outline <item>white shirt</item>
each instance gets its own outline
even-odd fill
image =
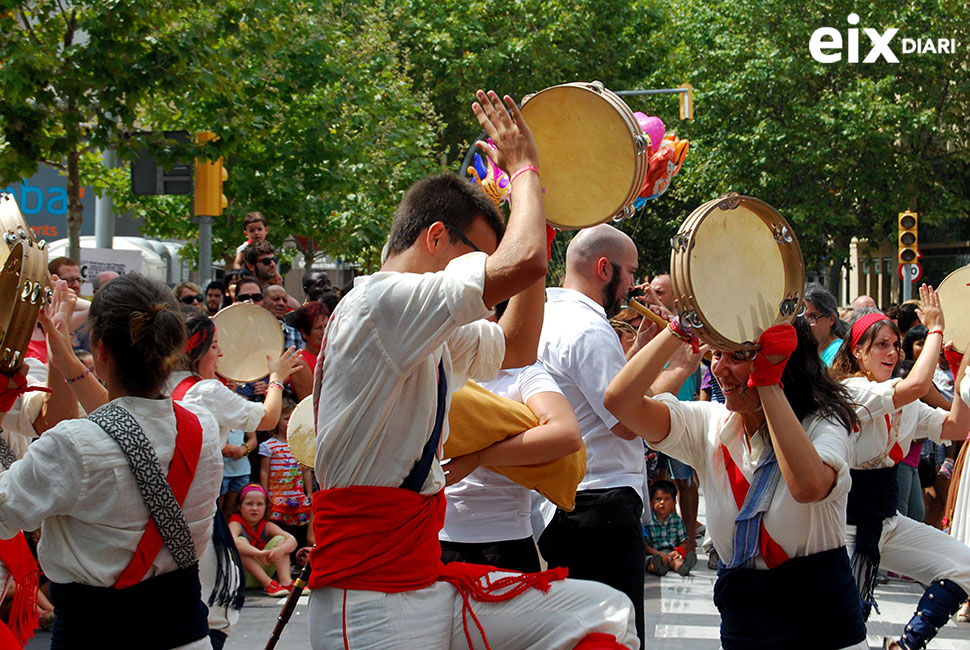
[[[618,336],[609,324],[603,307],[578,291],[551,287],[547,292],[547,300],[538,352],[539,360],[556,382],[575,411],[586,448],[588,470],[578,490],[631,487],[643,498],[643,478],[645,467],[641,439],[624,440],[612,433],[611,429],[619,421],[603,406],[603,396],[610,382],[626,362]]]
[[[440,540],[456,542],[477,543],[517,540],[532,536],[531,513],[531,491],[506,477],[480,466],[461,481],[445,489],[447,504],[445,524],[439,535]],[[538,362],[530,366],[509,370],[501,370],[494,380],[483,383],[483,387],[499,396],[523,403],[538,394],[548,392],[563,394],[552,378]]]
[[[505,355],[505,335],[499,325],[483,320],[490,312],[483,302],[486,254],[472,253],[454,259],[443,272],[422,274],[382,272],[358,280],[353,290],[342,299],[328,324],[317,423],[315,472],[322,489],[357,485],[399,487],[420,456],[433,428],[437,403],[438,363],[442,361],[448,388],[446,407],[450,406],[450,393],[463,387],[468,378],[485,381],[496,376]],[[420,493],[433,494],[444,488],[444,474],[436,458]],[[442,441],[447,438],[448,423],[445,417]]]
[[[907,454],[913,439],[927,438],[939,444],[950,444],[941,440],[943,422],[949,413],[945,410],[932,407],[918,400],[899,408],[893,405],[895,386],[901,379],[893,378],[883,382],[875,382],[862,377],[852,377],[842,380],[855,404],[856,414],[860,421],[860,431],[855,444],[853,469],[873,469],[891,467],[896,463],[890,457],[890,451],[897,442],[903,455]],[[886,419],[887,414],[890,420],[888,426]]]
[[[718,553],[726,563],[732,558],[735,520],[739,512],[728,477],[721,445],[727,447],[732,458],[750,484],[758,464],[766,452],[767,434],[755,434],[750,441],[750,452],[744,438],[741,416],[730,412],[724,405],[716,402],[680,402],[669,393],[657,396],[669,409],[671,421],[670,433],[665,440],[650,446],[694,467],[704,490],[708,528]],[[845,428],[813,414],[802,420],[802,425],[823,462],[837,472],[837,480],[830,493],[819,502],[804,504],[795,501],[782,477],[778,482],[763,522],[768,533],[789,557],[806,556],[845,545],[844,530],[847,497],[851,484],[848,464],[852,453],[852,440]],[[755,561],[757,569],[768,569],[763,559],[759,554]]]
[[[150,517],[121,447],[97,425],[85,418],[61,422],[32,443],[24,457],[0,475],[0,537],[11,538],[20,530],[33,530],[42,525],[42,537],[38,548],[39,560],[49,578],[56,582],[73,582],[102,587],[112,586],[130,561]],[[195,545],[196,555],[201,558],[211,536],[212,520],[221,483],[222,456],[218,425],[210,412],[188,403],[184,407],[196,414],[203,428],[203,444],[196,472],[182,508]],[[176,425],[171,401],[124,397],[113,400],[133,415],[154,447],[164,474],[174,454]],[[164,545],[145,577],[151,577],[177,569],[177,565]]]
[[[180,402],[182,404],[194,404],[207,409],[219,423],[220,437],[224,445],[232,430],[255,431],[265,414],[264,405],[259,402],[252,402],[226,387],[222,382],[216,379],[201,379],[188,389]],[[165,394],[170,394],[178,386],[180,382],[192,374],[187,371],[176,371],[171,374],[164,388]]]

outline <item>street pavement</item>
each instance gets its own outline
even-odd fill
[[[719,615],[711,600],[716,572],[707,568],[705,556],[699,546],[699,562],[690,576],[682,577],[672,572],[663,577],[645,575],[645,620],[648,649],[677,650],[718,650]],[[882,637],[897,635],[912,615],[923,590],[919,584],[891,578],[889,584],[878,586],[876,595],[880,613],[874,612],[867,624],[869,646],[875,649],[882,648]],[[226,650],[262,650],[269,639],[284,599],[270,598],[250,589],[238,624],[225,646]],[[303,594],[276,647],[280,650],[304,650],[309,648],[307,629],[308,595]],[[928,650],[970,650],[970,624],[950,621],[928,646]],[[30,650],[49,648],[50,633],[38,632],[26,647]],[[704,503],[702,494],[700,505],[700,520],[704,521]],[[826,621],[817,621],[817,626],[825,625]]]

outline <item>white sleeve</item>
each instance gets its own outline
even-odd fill
[[[853,445],[849,432],[843,427],[826,419],[819,417],[811,417],[803,421],[803,425],[822,461],[837,472],[836,483],[828,495],[816,503],[824,503],[839,499],[848,494],[851,487],[851,480],[849,462],[853,453]]]
[[[970,378],[970,364],[965,368],[964,377],[959,379],[959,384],[958,391],[965,404],[967,404],[970,408],[970,381],[966,381],[969,376]]]
[[[855,406],[856,414],[860,421],[863,422],[893,413],[898,410],[893,401],[894,397],[895,386],[901,379],[893,378],[883,382],[872,382],[862,377],[852,377],[842,381],[850,393]]]
[[[728,410],[718,403],[701,401],[689,402],[681,402],[673,394],[665,393],[654,397],[667,407],[670,415],[670,432],[664,440],[658,443],[646,443],[651,447],[697,469],[705,466],[710,444],[709,439],[712,418],[727,418]]]
[[[375,325],[380,345],[400,371],[404,372],[417,363],[422,362],[460,327],[486,317],[491,312],[483,303],[486,255],[482,253],[471,253],[452,260],[443,272],[422,274],[400,273],[388,278],[376,278],[365,286],[367,307]]]
[[[16,433],[31,439],[38,436],[32,424],[40,413],[46,393],[41,391],[30,391],[17,396],[9,411],[0,415],[0,422],[5,430]],[[27,386],[47,386],[48,370],[45,364],[29,356],[25,361],[27,369]]]
[[[45,518],[71,512],[73,505],[82,495],[84,470],[82,457],[73,440],[66,432],[69,421],[55,426],[30,445],[23,458],[13,463],[10,469],[0,474],[0,538],[9,539],[21,530],[37,530]]]
[[[949,445],[950,441],[941,439],[943,424],[948,415],[948,411],[940,408],[930,406],[919,400],[914,404],[918,405],[918,413],[917,428],[914,439],[927,438],[937,444]]]
[[[452,359],[452,373],[456,390],[464,385],[470,379],[480,382],[493,380],[501,367],[505,354],[505,340],[504,331],[496,324],[486,320],[478,320],[456,329],[447,340]]]
[[[557,383],[538,361],[535,364],[521,369],[516,379],[521,393],[523,403],[527,402],[532,396],[545,392],[550,392],[563,394]]]
[[[243,431],[255,431],[259,423],[265,415],[265,410],[263,404],[259,402],[250,402],[237,393],[229,389],[221,382],[215,379],[206,379],[198,382],[188,390],[181,402],[198,405],[210,411],[216,418],[220,426],[220,430],[229,431],[233,429],[239,429]],[[227,441],[221,440],[222,445]]]

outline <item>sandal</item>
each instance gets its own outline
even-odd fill
[[[966,601],[956,615],[956,621],[958,622],[965,623],[970,622],[970,601]]]
[[[668,565],[665,563],[660,555],[651,555],[647,562],[653,567],[655,575],[661,576],[666,575],[669,569]]]

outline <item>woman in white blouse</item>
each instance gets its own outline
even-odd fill
[[[847,536],[852,553],[852,565],[866,614],[872,603],[876,571],[880,566],[928,585],[914,615],[897,640],[886,640],[886,647],[913,650],[924,646],[959,608],[970,590],[970,548],[939,530],[895,513],[898,496],[897,466],[914,438],[928,438],[936,442],[964,439],[970,426],[970,410],[961,398],[953,400],[949,411],[929,406],[919,400],[929,390],[943,341],[944,320],[938,295],[931,287],[921,286],[921,320],[929,330],[921,353],[906,379],[892,379],[892,372],[899,359],[900,337],[896,324],[876,309],[857,313],[845,343],[836,356],[833,366],[854,399],[860,426],[852,467],[852,490],[849,495]],[[953,374],[961,378],[962,370]]]
[[[851,452],[849,429],[856,421],[844,390],[827,376],[808,323],[799,317],[794,324],[772,327],[759,339],[762,347],[754,361],[729,351],[715,350],[712,370],[723,390],[726,402],[679,402],[672,394],[698,363],[701,355],[687,352],[682,341],[692,338],[679,324],[660,332],[613,378],[603,402],[617,418],[653,447],[696,468],[707,502],[708,530],[722,561],[713,597],[721,615],[721,644],[726,650],[760,648],[868,648],[858,599],[854,594],[843,531]]]
[[[89,322],[95,371],[105,381],[110,402],[87,418],[64,421],[43,434],[9,470],[0,475],[0,534],[7,538],[21,529],[43,528],[38,559],[51,580],[56,616],[51,647],[118,647],[133,644],[156,648],[208,648],[206,610],[201,601],[197,562],[208,544],[222,466],[218,425],[210,412],[192,405],[180,407],[162,393],[164,382],[180,357],[185,339],[183,321],[170,290],[164,284],[135,275],[118,277],[99,291],[90,307]]]

